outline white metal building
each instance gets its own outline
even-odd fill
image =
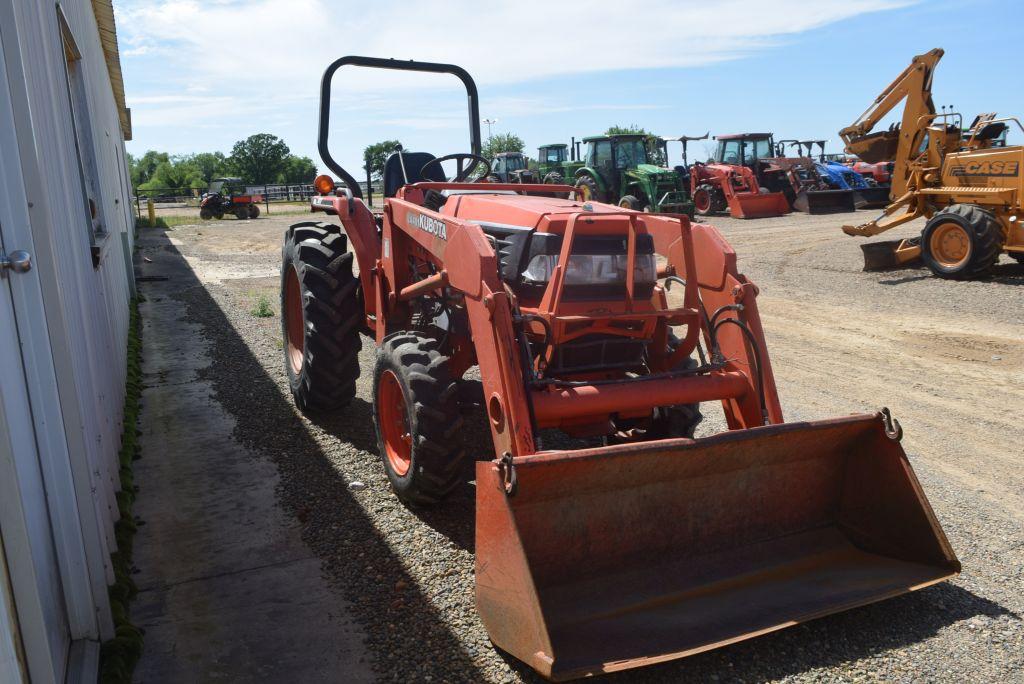
[[[5,255],[0,263],[0,682],[95,681],[99,643],[114,635],[107,590],[114,577],[110,562],[117,516],[118,460],[123,410],[129,306],[134,287],[131,265],[133,222],[123,140],[130,139],[130,116],[125,104],[111,0],[0,0],[0,254]]]

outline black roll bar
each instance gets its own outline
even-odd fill
[[[323,161],[348,187],[354,196],[362,199],[362,193],[358,183],[331,155],[328,145],[331,87],[334,74],[340,67],[348,65],[393,70],[451,74],[459,78],[465,86],[468,98],[471,152],[477,155],[481,154],[481,142],[479,112],[479,99],[476,85],[469,73],[457,65],[356,56],[344,56],[331,63],[324,72],[321,85],[318,142],[318,150]]]

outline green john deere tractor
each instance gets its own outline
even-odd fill
[[[647,139],[644,135],[622,134],[583,138],[586,149],[581,165],[573,171],[576,186],[584,198],[617,204],[621,207],[657,213],[675,213],[693,216],[694,206],[678,171],[655,164],[657,152],[649,148]]]
[[[578,161],[573,158],[570,162],[569,146],[565,144],[549,144],[540,146],[538,150],[538,174],[544,183],[553,184],[573,183],[572,179],[575,172],[583,166],[582,162]]]

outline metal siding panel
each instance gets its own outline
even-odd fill
[[[117,154],[123,154],[123,138],[106,64],[90,3],[86,0],[64,0],[61,5],[81,54],[81,65],[94,143],[92,151],[96,160],[98,192],[108,236],[100,268],[93,269],[87,222],[80,194],[80,182],[66,82],[64,55],[53,4],[15,0],[15,12],[20,18],[26,81],[33,123],[35,152],[46,186],[45,207],[54,230],[55,257],[76,395],[87,460],[108,553],[116,546],[112,529],[118,515],[115,492],[119,489],[118,456],[122,428],[130,283],[132,277],[123,251],[125,242],[130,247],[134,241],[130,200]],[[108,559],[106,565],[108,581],[114,579]]]

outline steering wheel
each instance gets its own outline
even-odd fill
[[[421,168],[420,173],[421,177],[427,178],[426,169],[434,165],[440,166],[443,162],[454,160],[458,162],[456,176],[449,181],[451,182],[464,182],[479,165],[483,164],[486,168],[484,172],[480,177],[485,178],[491,173],[491,163],[485,158],[479,155],[470,153],[456,153],[437,158],[428,162]],[[475,162],[466,169],[461,168],[465,160]]]

